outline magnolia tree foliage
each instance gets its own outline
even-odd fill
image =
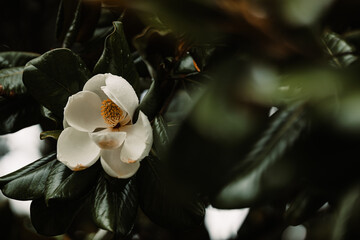
[[[114,239],[130,239],[138,231],[134,227],[140,209],[154,223],[172,231],[188,231],[202,225],[206,207],[210,205],[222,209],[251,208],[248,217],[238,232],[238,239],[279,239],[286,226],[303,224],[307,229],[308,239],[355,239],[359,237],[360,195],[358,170],[356,166],[360,136],[360,91],[359,76],[360,22],[356,11],[360,3],[350,0],[278,0],[274,1],[226,0],[127,1],[115,0],[61,0],[56,25],[57,48],[41,53],[0,51],[0,134],[12,133],[35,124],[41,124],[43,131],[39,137],[56,143],[51,153],[16,171],[0,178],[0,188],[5,196],[19,200],[31,200],[31,222],[38,233],[48,236],[64,234],[83,216],[101,228],[113,233]]]

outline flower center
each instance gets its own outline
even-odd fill
[[[102,115],[105,122],[106,123],[113,127],[119,127],[121,126],[121,122],[125,117],[124,111],[112,101],[109,99],[102,101],[101,111],[101,115]]]

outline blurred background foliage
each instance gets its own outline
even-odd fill
[[[62,195],[71,186],[57,185],[56,180],[69,179],[71,175],[51,161],[49,155],[28,170],[0,179],[1,190],[10,198],[34,200],[32,222],[39,233],[53,235],[65,232],[72,239],[87,239],[82,235],[75,235],[77,229],[92,233],[97,226],[117,233],[114,212],[119,210],[112,200],[119,197],[121,202],[132,209],[120,207],[125,215],[119,231],[129,239],[207,239],[208,235],[202,224],[205,206],[211,205],[222,209],[251,208],[235,239],[280,239],[287,226],[303,225],[307,230],[306,239],[359,239],[360,193],[357,163],[360,135],[360,88],[359,79],[360,19],[357,11],[360,5],[357,0],[276,0],[272,1],[228,0],[101,0],[21,1],[5,1],[0,11],[0,133],[7,134],[35,124],[40,124],[45,132],[41,135],[48,143],[50,152],[62,127],[62,109],[68,96],[49,83],[61,81],[75,93],[92,74],[110,72],[124,76],[132,84],[139,95],[148,90],[139,107],[153,121],[154,143],[151,155],[143,161],[137,176],[128,182],[114,182],[94,169],[98,181],[90,192],[91,198],[77,215],[60,217],[65,225],[59,227],[58,222],[47,225],[43,221],[59,211],[55,204],[49,211],[47,204],[56,196],[49,189],[60,186]],[[17,187],[27,179],[42,181],[40,171],[49,174],[46,191],[29,187],[24,195]],[[14,218],[6,205],[0,205],[1,221]],[[101,211],[98,194],[104,194],[108,202],[106,211]],[[115,190],[113,183],[123,187],[127,192]],[[11,228],[5,227],[7,236],[12,236]],[[76,195],[58,198],[75,200]],[[29,66],[36,66],[39,71],[32,71]],[[0,156],[7,150],[0,147]],[[86,209],[92,209],[90,218]],[[24,172],[26,177],[17,179]],[[92,175],[88,171],[85,179]],[[65,59],[60,66],[55,65]]]

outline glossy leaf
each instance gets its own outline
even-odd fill
[[[172,91],[175,84],[175,82],[170,80],[165,77],[167,76],[161,76],[163,77],[158,76],[159,78],[152,82],[152,83],[147,93],[144,98],[141,102],[137,110],[141,110],[147,117],[151,122],[155,117],[161,110],[166,100],[170,95]],[[136,116],[135,119],[137,119]]]
[[[331,239],[336,240],[349,239],[359,239],[360,235],[358,231],[358,227],[360,222],[360,207],[359,209],[360,197],[359,184],[357,183],[352,186],[351,188],[346,190],[337,207],[334,218],[334,226],[331,230]]]
[[[179,75],[186,75],[188,74],[200,72],[200,70],[197,64],[191,55],[187,54],[179,60],[176,64],[174,68],[175,68],[174,74]]]
[[[63,234],[65,233],[71,224],[77,214],[81,209],[85,202],[85,199],[74,201],[57,202],[50,205],[47,205],[44,199],[40,198],[32,201],[30,209],[30,215],[32,224],[38,233],[47,236],[53,236]]]
[[[295,175],[292,168],[288,166],[289,162],[281,162],[284,155],[293,145],[307,125],[307,120],[304,105],[299,103],[282,112],[278,113],[267,130],[255,145],[245,159],[238,164],[233,170],[233,175],[229,177],[231,179],[216,196],[212,202],[215,207],[222,208],[241,208],[250,206],[257,203],[262,203],[279,196],[284,189],[295,187],[291,185],[291,180]],[[278,171],[283,172],[282,176],[278,174]],[[280,163],[280,166],[275,165]]]
[[[18,200],[30,200],[37,199],[43,196],[45,192],[45,188],[48,176],[50,171],[55,163],[55,161],[51,161],[29,172],[22,175],[14,180],[10,181],[2,187],[2,191],[4,195],[10,198]]]
[[[61,0],[59,6],[56,22],[56,38],[62,43],[64,39],[68,29],[72,22],[74,17],[74,14],[80,1],[80,0],[73,1],[65,0]]]
[[[251,207],[245,219],[237,233],[237,239],[245,239],[249,238],[258,239],[282,239],[282,233],[286,226],[286,224],[284,221],[283,215],[285,208],[284,204],[278,202],[271,204],[269,203],[264,205]]]
[[[91,209],[94,222],[101,228],[111,231],[120,236],[127,236],[130,232],[133,226],[137,213],[138,201],[136,181],[134,177],[130,179],[118,179],[107,177],[104,172],[99,178],[92,197],[92,209]]]
[[[326,203],[326,198],[319,193],[321,192],[318,188],[317,190],[313,192],[307,191],[309,192],[302,192],[298,194],[294,200],[290,203],[289,207],[285,212],[284,216],[287,221],[292,225],[296,226],[302,223],[310,217],[315,215],[316,213],[320,208],[320,207]]]
[[[104,50],[99,60],[94,68],[94,74],[103,73],[111,73],[115,75],[121,76],[127,80],[133,87],[138,94],[139,81],[139,77],[135,67],[134,61],[131,55],[129,47],[123,30],[123,26],[121,22],[116,21],[112,23],[114,24],[114,31],[106,38]]]
[[[357,60],[357,57],[354,55],[355,49],[342,39],[337,34],[329,32],[324,35],[323,40],[324,45],[327,53],[331,58],[331,64],[336,67],[339,68],[343,68],[347,67]]]
[[[201,83],[199,83],[194,80],[188,81],[186,76],[181,83],[181,85],[185,86],[186,90],[177,89],[176,93],[172,96],[170,100],[166,109],[162,115],[163,117],[164,124],[167,123],[165,127],[168,125],[172,126],[176,125],[180,125],[181,122],[188,117],[188,115],[192,108],[196,100],[189,95],[190,90],[196,86],[198,91],[202,91],[201,87]],[[171,134],[168,135],[171,136]]]
[[[163,156],[166,154],[167,148],[170,140],[167,132],[167,126],[162,116],[158,115],[154,120],[153,127],[153,134],[154,144],[155,148],[160,155]]]
[[[191,56],[193,57],[196,64],[200,70],[201,71],[203,71],[207,66],[211,58],[215,51],[216,47],[211,44],[201,44],[203,45],[198,45],[191,48],[190,51]]]
[[[14,67],[10,68],[0,69],[0,95],[13,95],[22,94],[26,93],[26,89],[23,83],[22,78],[23,71],[24,67]]]
[[[48,201],[53,192],[57,189],[68,176],[72,174],[72,170],[71,170],[65,165],[59,161],[56,161],[52,166],[49,172],[45,186],[45,189],[44,194],[46,203],[48,204]]]
[[[80,0],[74,2],[78,2],[77,3],[75,10],[74,8],[73,18],[69,27],[67,30],[62,46],[66,48],[71,48],[75,41],[80,29],[80,22],[82,1]],[[70,1],[64,1],[65,4]]]
[[[63,43],[63,47],[67,47],[70,48],[76,42],[82,42],[86,41],[91,37],[93,33],[100,15],[101,3],[100,1],[62,0],[59,7],[56,24],[56,36],[59,41]]]
[[[12,133],[29,126],[39,123],[41,117],[39,104],[30,96],[26,95],[11,97],[7,98],[0,96],[0,134]]]
[[[7,51],[5,52],[0,52],[0,69],[16,67],[21,66],[25,66],[27,62],[34,58],[38,57],[40,54],[29,52],[8,51]]]
[[[37,101],[53,112],[56,116],[61,117],[63,116],[63,110],[67,102],[69,96],[70,96],[81,90],[86,81],[91,77],[90,73],[80,58],[70,50],[66,49],[54,49],[31,61],[25,66],[23,77],[23,81],[29,92]]]
[[[166,169],[159,169],[163,167],[157,158],[150,156],[142,161],[140,170],[137,175],[139,184],[139,198],[140,206],[144,212],[152,221],[161,226],[167,228],[181,230],[193,228],[199,226],[203,221],[205,213],[205,206],[195,194],[191,194],[183,189],[172,183],[160,172]]]
[[[35,161],[23,167],[18,170],[1,177],[0,178],[0,186],[1,188],[6,184],[21,177],[22,176],[26,175],[32,172],[46,164],[56,159],[56,153],[50,153],[50,154]]]
[[[47,119],[48,119],[53,123],[54,127],[55,128],[59,128],[63,127],[63,123],[61,122],[60,124],[60,121],[58,117],[54,115],[51,111],[43,106],[41,106],[40,109],[41,115]]]
[[[62,200],[60,201],[69,200],[76,200],[81,198],[89,193],[96,185],[99,175],[101,171],[101,166],[99,162],[98,162],[93,165],[87,169],[81,171],[73,172],[71,170],[70,175],[66,174],[70,171],[66,170],[62,171],[63,167],[59,168],[60,172],[56,172],[51,184],[52,184],[51,191],[47,191],[45,196],[45,200],[51,202],[54,200]],[[56,175],[60,174],[60,176]],[[63,173],[68,172],[65,174]],[[50,188],[47,189],[50,190]]]
[[[169,29],[162,29],[162,30],[151,28],[147,28],[139,35],[134,38],[133,43],[136,48],[142,57],[147,66],[149,72],[153,79],[159,79],[158,71],[161,67],[161,64],[165,63],[167,59],[172,59],[175,57],[176,47],[176,41],[174,36]]]

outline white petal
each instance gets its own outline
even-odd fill
[[[119,148],[124,141],[126,137],[126,132],[114,132],[107,129],[106,130],[97,132],[91,133],[90,134],[91,139],[102,149],[114,149]]]
[[[120,129],[127,132],[127,136],[124,142],[120,156],[121,161],[128,163],[129,162],[133,162],[141,160],[148,155],[151,149],[153,141],[152,128],[148,119],[146,115],[140,111],[138,119],[136,123],[137,124],[125,126],[125,127]]]
[[[120,156],[121,161],[125,163],[131,163],[138,162],[144,158],[148,155],[151,148],[151,145],[145,144],[147,143],[142,142],[140,138],[132,137],[134,138],[130,138],[122,148],[122,150]]]
[[[80,91],[70,97],[64,110],[64,117],[66,122],[71,126],[75,128],[80,131],[91,132],[98,128],[104,128],[107,126],[103,119],[101,115],[101,107],[102,103],[98,95],[92,92],[86,91]]]
[[[83,88],[84,91],[90,91],[95,93],[100,97],[101,101],[105,100],[108,98],[106,94],[101,90],[101,87],[107,85],[105,84],[106,74],[98,74],[94,76],[87,81]]]
[[[103,168],[106,173],[112,177],[121,178],[128,178],[134,175],[139,168],[140,166],[140,162],[130,163],[125,163],[121,161],[120,160],[120,154],[121,148],[117,148],[119,149],[109,150],[102,150],[101,159],[101,163]]]
[[[70,127],[63,130],[59,137],[57,145],[57,159],[63,163],[71,169],[75,171],[84,169],[94,164],[98,159],[100,155],[100,149],[90,138],[88,133],[86,132],[79,131],[72,127]]]
[[[106,74],[106,86],[102,87],[102,89],[109,98],[117,105],[127,112],[131,117],[132,119],[133,114],[139,103],[138,97],[137,96],[134,90],[130,84],[123,78],[115,75],[110,74]]]

